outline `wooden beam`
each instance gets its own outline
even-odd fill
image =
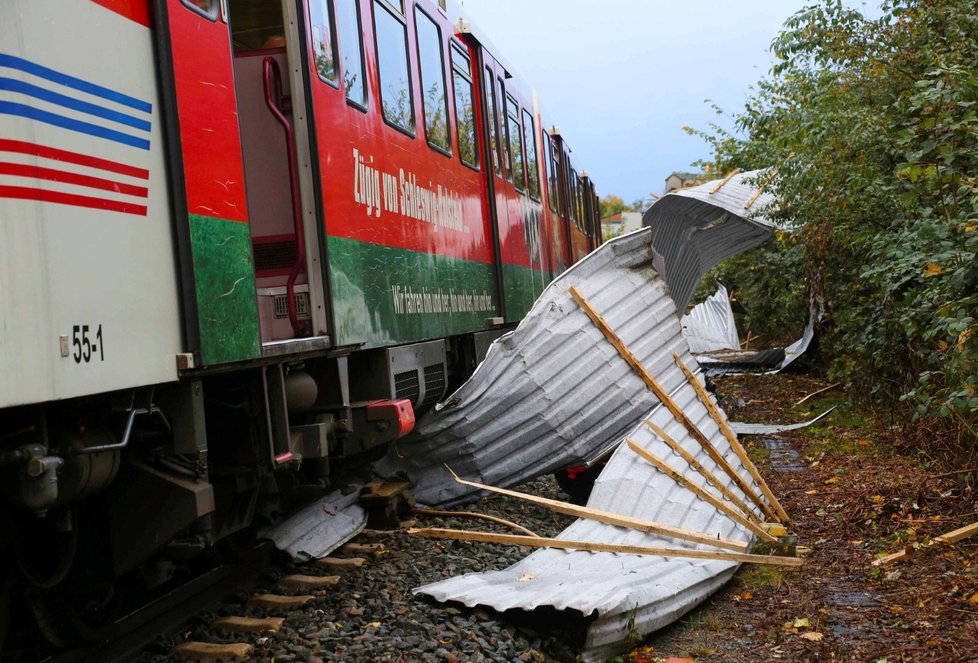
[[[535,537],[539,535],[527,528],[507,520],[486,514],[464,511],[448,511],[416,507],[413,512],[423,515],[446,517],[457,517],[483,519],[488,521],[497,523],[524,533],[524,534]],[[453,471],[453,475],[458,481],[458,478]]]
[[[407,531],[410,535],[444,539],[463,540],[543,548],[555,548],[596,552],[610,552],[614,553],[714,560],[720,560],[794,567],[801,567],[805,562],[799,558],[689,549],[677,549],[602,543],[541,537],[497,534],[464,530],[438,529],[421,529],[413,528]]]
[[[689,490],[736,522],[747,528],[760,538],[770,542],[776,542],[777,538],[771,535],[756,523],[749,520],[737,511],[682,475],[660,459],[630,438],[626,438],[629,448],[681,486]]]
[[[795,403],[795,405],[800,405],[815,396],[821,394],[838,387],[843,383],[838,382],[817,390],[805,396]]]
[[[761,520],[757,516],[754,511],[715,476],[660,427],[646,418],[643,423],[666,443],[670,448],[687,462],[691,468],[703,476],[709,484],[715,488],[726,498],[739,508],[748,519],[761,524]]]
[[[461,479],[449,468],[457,482],[476,488],[517,498],[549,509],[555,512],[626,528],[676,539],[714,546],[740,552],[746,552],[749,548],[749,544],[743,541],[728,539],[700,532],[675,527],[655,522],[536,496],[507,489],[490,486]]]
[[[735,168],[715,186],[710,190],[709,195],[712,195],[716,193],[732,179],[733,177],[741,172],[741,168]]]
[[[927,547],[931,547],[937,545],[953,543],[978,534],[978,522],[956,529],[934,538]],[[888,555],[873,561],[873,566],[879,566],[888,564],[913,555],[913,547],[899,552]]]
[[[761,475],[725,419],[713,402],[705,388],[698,379],[682,360],[678,354],[674,354],[674,359],[695,390],[699,398],[717,424],[720,430],[743,465],[759,487],[771,506],[764,503],[758,504],[771,519],[786,522],[790,520],[788,516]],[[772,512],[771,507],[777,512]]]
[[[246,643],[210,643],[190,641],[178,644],[170,650],[170,654],[184,658],[198,660],[243,659],[249,658],[253,651],[253,646]]]
[[[278,583],[281,587],[298,590],[312,590],[323,589],[334,586],[339,583],[341,578],[337,575],[325,576],[316,576],[296,574],[283,577],[279,579]]]
[[[275,617],[257,618],[238,616],[227,616],[218,619],[211,623],[210,627],[229,632],[238,632],[255,633],[276,632],[280,630],[285,620],[283,617]]]
[[[765,503],[761,499],[706,437],[634,355],[580,292],[575,285],[568,289],[573,299],[578,303],[594,324],[640,377],[659,400],[700,444],[728,476],[735,481],[740,488],[749,498],[760,506]]]

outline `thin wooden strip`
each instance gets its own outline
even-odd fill
[[[659,400],[699,443],[724,472],[731,478],[750,499],[763,509],[765,503],[713,445],[635,356],[580,292],[575,285],[568,289],[572,297],[582,308],[594,324],[640,377]]]
[[[347,543],[340,548],[340,552],[351,554],[373,554],[385,551],[387,547],[381,543],[362,544],[356,543]]]
[[[269,594],[255,594],[247,602],[248,607],[256,608],[273,609],[290,608],[302,605],[316,598],[310,595],[288,596]]]
[[[519,535],[510,535],[447,529],[420,529],[414,528],[407,531],[412,535],[433,538],[451,539],[525,546],[614,553],[731,561],[794,567],[801,567],[805,561],[798,558],[718,551],[711,551],[691,549],[679,549],[613,544]]]
[[[735,453],[761,490],[770,505],[764,504],[760,505],[770,518],[787,523],[790,519],[739,441],[736,435],[711,399],[705,388],[698,379],[682,360],[678,354],[673,354],[675,361],[695,390],[700,400],[707,409]],[[770,511],[773,506],[774,512]]]
[[[754,511],[715,476],[660,427],[650,420],[644,420],[645,425],[663,440],[670,448],[687,462],[691,467],[705,478],[707,482],[719,491],[726,498],[741,510],[746,517],[755,522],[762,523]]]
[[[943,544],[954,543],[968,537],[978,534],[978,522],[956,529],[934,538],[927,548]],[[888,555],[873,561],[874,566],[886,565],[893,562],[913,555],[913,549],[912,548]]]
[[[676,527],[623,515],[568,503],[468,481],[460,478],[448,467],[457,482],[473,487],[513,497],[542,506],[556,512],[572,516],[596,521],[611,525],[629,528],[651,534],[724,548],[736,551],[745,551],[750,548],[747,542],[723,538],[705,533]]]
[[[341,579],[339,575],[323,576],[297,575],[291,575],[280,578],[278,584],[282,587],[290,589],[308,590],[321,589],[334,586],[339,583]]]
[[[211,627],[217,629],[230,632],[260,633],[271,632],[276,632],[280,630],[285,620],[281,617],[274,617],[258,618],[239,616],[228,616],[216,620],[212,622]]]
[[[815,396],[836,388],[843,384],[838,382],[817,390],[805,396],[795,403],[795,405],[800,405]]]
[[[755,533],[758,537],[771,542],[777,541],[776,537],[772,536],[757,524],[747,519],[737,511],[685,477],[656,456],[645,449],[632,439],[625,438],[629,448],[680,485],[693,493],[738,523]]]
[[[366,563],[367,559],[360,557],[344,558],[327,557],[316,560],[316,566],[324,567],[336,570],[345,570],[362,567]]]
[[[741,168],[735,168],[712,189],[709,193],[709,195],[713,195],[716,193],[732,179],[733,177],[741,172]]]
[[[425,508],[414,508],[415,513],[426,515],[446,517],[461,517],[481,519],[503,525],[524,533],[524,534],[535,537],[540,535],[527,528],[513,522],[486,514],[463,511],[448,511]]]
[[[178,644],[171,649],[171,654],[190,659],[205,660],[218,660],[224,658],[235,658],[244,659],[249,657],[253,650],[252,645],[244,643],[222,644],[190,641]]]

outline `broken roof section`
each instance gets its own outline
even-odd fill
[[[705,300],[691,309],[680,321],[683,334],[693,354],[710,353],[725,350],[740,350],[740,340],[726,287],[719,283],[716,292]]]
[[[679,311],[684,311],[690,301],[701,278],[709,269],[723,260],[759,245],[772,235],[775,224],[764,215],[774,203],[773,195],[758,188],[756,182],[765,178],[766,171],[757,170],[731,175],[724,179],[672,192],[656,201],[643,213],[643,225],[652,229],[652,244],[657,254],[656,267],[667,283]]]
[[[432,505],[455,504],[476,499],[478,490],[454,482],[445,464],[468,480],[505,487],[569,466],[587,463],[598,458],[658,402],[642,381],[617,354],[569,295],[569,287],[577,285],[645,365],[670,365],[664,378],[671,384],[680,384],[683,375],[672,362],[672,353],[687,354],[687,346],[679,332],[674,305],[652,266],[653,253],[648,228],[609,241],[550,283],[519,326],[493,343],[486,358],[467,382],[438,407],[421,418],[413,434],[397,443],[374,468],[382,476],[404,475],[411,479],[417,502]]]

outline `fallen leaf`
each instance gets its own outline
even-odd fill
[[[377,628],[381,626],[381,622],[377,621],[373,622],[369,622],[366,626],[372,628]]]
[[[801,638],[815,642],[821,641],[824,637],[824,634],[817,632],[807,632],[800,635]]]
[[[534,578],[534,574],[524,574],[517,580],[520,582],[528,582]]]
[[[808,495],[812,495],[817,494],[818,491],[814,489],[813,490],[805,491],[805,494]]]
[[[831,484],[835,483],[839,481],[838,477],[834,477],[829,479],[824,482],[826,484]]]
[[[978,592],[977,592],[972,595],[968,601],[969,604],[974,605],[978,605]]]
[[[744,601],[753,599],[751,592],[744,592],[744,593],[736,595],[733,600],[740,601]]]
[[[860,446],[869,446],[871,443],[871,441],[867,439],[859,439],[856,443]]]
[[[929,262],[931,263],[927,263],[923,269],[923,273],[925,277],[932,277],[942,275],[947,271],[935,263]]]
[[[668,659],[665,659],[664,663],[695,663],[694,659],[688,658],[669,657]]]
[[[806,618],[796,618],[793,624],[793,628],[806,628],[810,626],[809,618],[805,617]]]
[[[903,608],[899,606],[889,606],[889,610],[892,614],[899,615],[906,614],[907,611]]]

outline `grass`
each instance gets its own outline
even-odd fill
[[[777,567],[761,564],[743,565],[735,577],[745,586],[749,588],[772,587],[779,587],[783,580],[783,573]]]

